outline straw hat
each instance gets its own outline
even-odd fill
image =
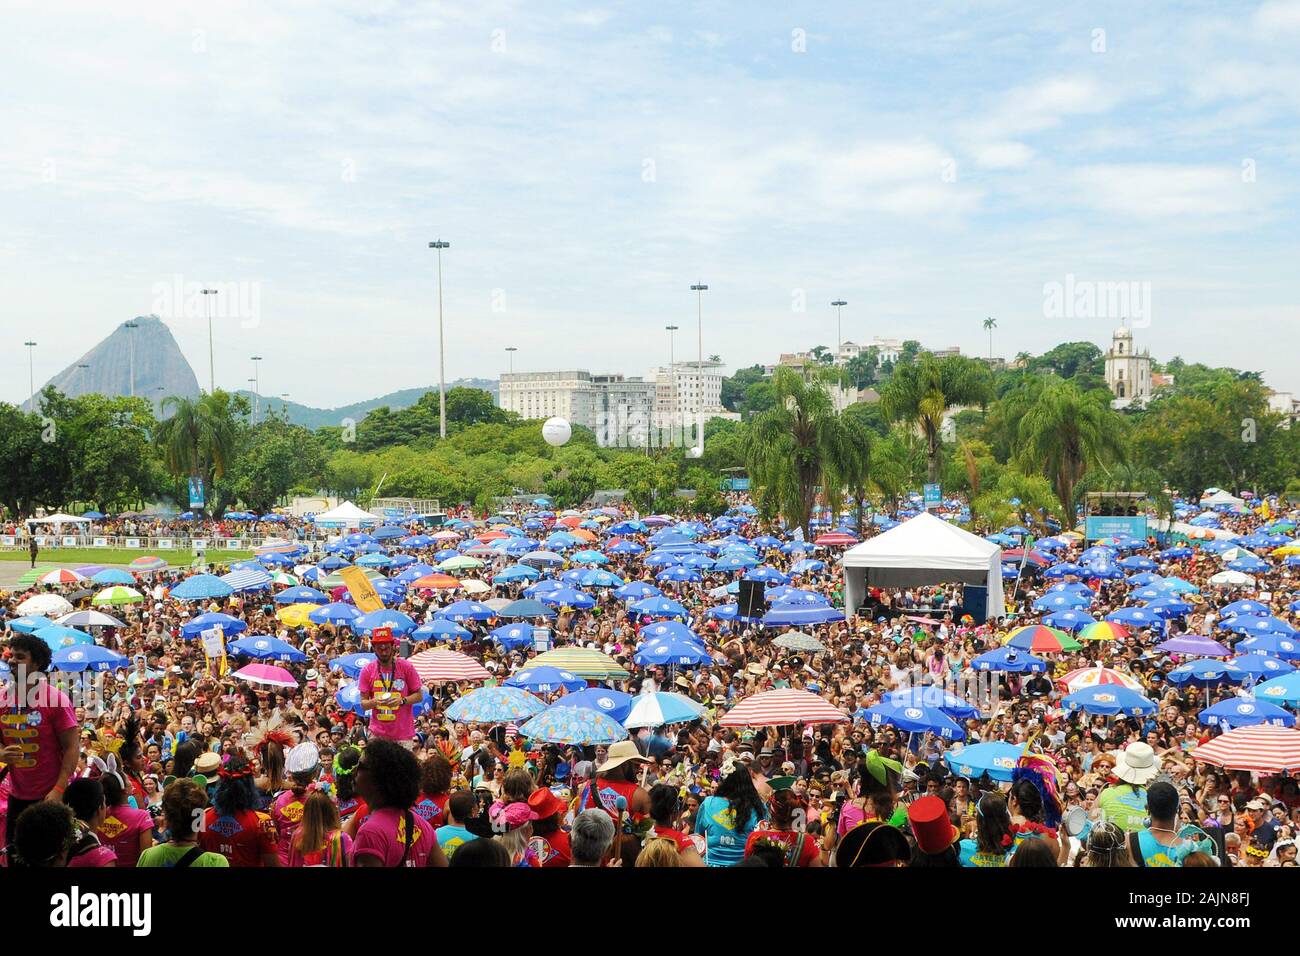
[[[606,760],[596,767],[596,773],[601,774],[613,769],[629,761],[636,761],[644,763],[649,762],[648,758],[641,755],[632,740],[616,742],[609,747]]]
[[[1146,743],[1137,742],[1131,744],[1120,753],[1116,761],[1114,775],[1123,781],[1138,786],[1145,786],[1161,773],[1160,762],[1152,748]]]

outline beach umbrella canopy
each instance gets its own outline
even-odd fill
[[[1238,642],[1236,648],[1238,653],[1244,652],[1267,655],[1285,660],[1300,660],[1300,642],[1293,637],[1272,633],[1267,633],[1260,635],[1248,637]]]
[[[343,602],[331,602],[313,610],[307,616],[312,623],[322,624],[349,625],[363,614],[354,605]]]
[[[199,574],[186,579],[171,589],[169,595],[172,599],[189,601],[196,600],[209,600],[227,597],[234,593],[234,589],[218,577],[208,574]]]
[[[546,704],[535,696],[519,688],[507,686],[478,687],[457,699],[448,709],[446,714],[449,719],[471,723],[495,723],[524,720],[546,711]]]
[[[62,625],[72,627],[92,627],[96,626],[119,627],[125,626],[123,622],[112,616],[95,610],[77,611],[60,617],[56,623]]]
[[[534,644],[534,629],[532,625],[526,624],[509,624],[498,627],[490,632],[489,636],[507,650],[512,650],[529,647]]]
[[[939,709],[896,702],[887,699],[880,704],[865,709],[861,714],[872,726],[891,725],[910,733],[933,733],[947,740],[963,740],[966,734],[964,729]]]
[[[306,586],[289,587],[274,596],[275,603],[283,605],[308,603],[321,604],[329,603],[329,597],[318,589]]]
[[[1234,663],[1207,659],[1201,659],[1182,664],[1167,673],[1165,679],[1177,685],[1190,684],[1200,687],[1216,686],[1226,683],[1241,683],[1250,676]]]
[[[1103,621],[1090,624],[1081,629],[1077,635],[1079,640],[1088,641],[1105,641],[1121,639],[1125,639],[1129,636],[1129,632],[1123,625],[1107,621]]]
[[[34,632],[34,636],[42,640],[55,652],[61,649],[79,645],[93,645],[93,638],[88,634],[77,629],[56,624],[51,624]]]
[[[1055,681],[1066,688],[1068,693],[1090,687],[1108,685],[1125,687],[1139,693],[1144,693],[1145,689],[1139,680],[1133,676],[1115,669],[1098,665],[1074,669]]]
[[[1261,774],[1275,774],[1300,770],[1300,729],[1275,726],[1269,723],[1230,729],[1217,738],[1192,750],[1190,755],[1195,759],[1229,770],[1246,770]]]
[[[41,575],[37,578],[38,583],[46,585],[57,585],[78,583],[87,580],[87,577],[71,569],[57,568]]]
[[[1218,573],[1209,578],[1209,583],[1216,586],[1223,587],[1254,586],[1256,581],[1252,576],[1235,570],[1227,570]]]
[[[53,669],[68,672],[80,672],[85,671],[102,672],[121,669],[129,665],[128,658],[109,649],[91,644],[76,644],[59,648],[53,653],[52,664]]]
[[[154,572],[164,569],[168,566],[168,562],[163,558],[155,556],[142,556],[132,560],[129,564],[129,569],[136,572]]]
[[[773,644],[788,650],[799,651],[807,653],[824,653],[827,649],[824,644],[815,637],[796,631],[788,631],[773,639]]]
[[[844,610],[823,605],[777,602],[762,616],[762,624],[766,627],[796,627],[826,623],[844,620]]]
[[[1253,616],[1239,615],[1220,622],[1218,626],[1236,633],[1251,636],[1274,634],[1290,637],[1298,635],[1296,630],[1288,623],[1272,615]]]
[[[965,700],[938,687],[926,685],[898,689],[885,694],[885,701],[902,706],[916,706],[937,709],[955,719],[979,718],[980,713],[979,709]]]
[[[1166,619],[1171,619],[1185,616],[1193,610],[1192,605],[1173,597],[1165,597],[1148,602],[1145,608]]]
[[[696,583],[702,581],[702,574],[698,571],[679,564],[659,572],[656,576],[656,582],[685,583]]]
[[[807,691],[787,688],[762,692],[743,699],[718,721],[723,727],[778,726],[800,723],[808,724],[849,722],[849,716],[832,706],[820,696]]]
[[[545,652],[529,661],[529,666],[550,666],[571,672],[587,680],[610,681],[626,680],[631,676],[628,671],[607,655],[593,648],[585,648],[569,646]]]
[[[703,706],[697,702],[680,694],[668,692],[657,692],[638,696],[632,699],[629,713],[621,722],[630,729],[661,726],[670,724],[690,722],[702,716],[704,712]]]
[[[459,640],[466,641],[472,639],[473,635],[470,631],[453,621],[446,619],[437,619],[432,622],[420,625],[410,634],[414,639],[425,641],[441,641]]]
[[[1284,727],[1294,727],[1296,722],[1295,715],[1276,705],[1251,699],[1234,697],[1226,699],[1200,711],[1198,719],[1201,724],[1209,726],[1216,726],[1226,730],[1239,727],[1267,724]]]
[[[615,597],[621,600],[639,600],[644,598],[662,595],[662,591],[655,586],[642,581],[631,581],[612,592]]]
[[[203,631],[220,626],[224,636],[228,636],[241,633],[247,630],[248,626],[246,622],[231,615],[220,612],[208,612],[199,615],[182,625],[182,635],[188,638],[195,638],[200,636]]]
[[[1034,653],[1056,653],[1081,649],[1081,645],[1073,638],[1063,631],[1041,625],[1028,625],[1016,629],[1007,636],[1004,644]]]
[[[1003,646],[976,656],[971,662],[974,669],[980,671],[1017,673],[1043,673],[1049,668],[1047,662],[1011,646]]]
[[[944,753],[944,760],[955,775],[971,779],[977,779],[987,774],[993,781],[1010,782],[1022,752],[1021,746],[999,742],[986,742],[966,746]]]
[[[1244,654],[1233,659],[1233,663],[1249,675],[1258,679],[1275,677],[1290,673],[1295,670],[1294,666],[1286,661],[1267,654],[1255,652]]]
[[[1227,647],[1207,637],[1194,634],[1183,634],[1164,641],[1157,645],[1156,649],[1166,653],[1207,657],[1226,657],[1231,653]]]
[[[341,673],[355,680],[359,678],[361,672],[368,663],[378,660],[374,653],[352,653],[330,660],[328,665],[330,669]]]
[[[291,627],[305,627],[311,622],[309,616],[311,612],[317,610],[320,606],[313,604],[296,604],[281,608],[275,612],[276,619]]]
[[[434,617],[458,622],[470,620],[487,621],[497,617],[497,612],[486,605],[476,601],[462,600],[453,603],[437,610]]]
[[[35,595],[27,599],[17,606],[15,610],[19,616],[36,616],[57,617],[74,611],[72,606],[66,599],[56,594],[44,593]]]
[[[540,617],[550,618],[555,616],[556,612],[545,604],[535,599],[519,599],[508,603],[497,612],[499,617],[507,619],[514,619]]]
[[[553,551],[540,550],[528,553],[519,559],[518,563],[537,568],[550,568],[562,566],[565,562],[564,558]]]
[[[297,688],[298,682],[288,670],[274,665],[256,663],[247,665],[231,674],[234,678],[257,685],[285,688]]]
[[[121,585],[114,585],[103,589],[93,596],[91,603],[95,605],[102,606],[122,606],[144,602],[144,597],[142,593],[132,588]]]
[[[107,568],[92,575],[91,580],[97,584],[103,585],[122,584],[130,585],[135,583],[134,576],[127,571],[116,568]]]
[[[630,694],[604,687],[586,687],[567,693],[556,702],[556,706],[584,708],[595,710],[608,716],[621,724],[625,724],[625,719],[632,707],[634,699]]]
[[[628,607],[630,611],[637,614],[655,617],[671,618],[675,617],[684,618],[688,617],[689,613],[683,604],[662,596],[651,596],[635,602]]]
[[[521,580],[534,581],[541,577],[541,572],[533,568],[522,565],[511,565],[494,574],[493,581],[499,583],[508,583]]]
[[[354,632],[368,635],[374,629],[380,627],[391,628],[395,635],[405,635],[416,629],[417,624],[411,617],[399,611],[386,608],[363,614],[349,624]]]
[[[246,592],[263,590],[271,586],[273,581],[272,576],[259,568],[240,567],[232,570],[228,573],[221,576],[221,580],[227,584],[236,592]]]
[[[28,615],[7,621],[8,628],[19,633],[31,633],[49,626],[57,622],[40,615]]]
[[[1253,691],[1256,699],[1280,705],[1288,705],[1293,706],[1300,705],[1300,671],[1293,671],[1255,685]]]
[[[556,705],[535,716],[519,727],[519,732],[528,739],[550,743],[580,745],[611,744],[627,738],[628,734],[625,728],[606,714],[587,708]]]
[[[1260,602],[1251,600],[1238,600],[1226,605],[1219,609],[1219,614],[1221,618],[1225,619],[1240,615],[1255,616],[1266,616],[1272,614],[1269,606]]]
[[[1134,627],[1161,628],[1164,624],[1164,619],[1154,611],[1140,607],[1126,607],[1106,614],[1104,620]]]
[[[710,662],[711,658],[708,652],[697,639],[685,639],[676,635],[648,640],[638,647],[634,655],[634,662],[641,667],[672,665],[691,667]]]
[[[560,587],[539,595],[539,600],[544,603],[561,607],[566,607],[578,610],[586,610],[595,606],[596,600],[593,596],[570,587]]]
[[[492,675],[476,661],[462,653],[443,649],[431,649],[416,653],[409,659],[423,683],[474,681],[486,680]]]
[[[228,645],[230,651],[237,655],[265,660],[275,660],[293,663],[301,663],[307,661],[307,655],[288,642],[266,635],[252,635],[235,640]]]
[[[1112,716],[1121,714],[1127,716],[1143,716],[1156,712],[1157,705],[1138,692],[1121,685],[1102,684],[1084,688],[1070,693],[1062,701],[1062,707],[1071,712],[1081,710],[1088,714]]]
[[[1033,609],[1040,611],[1079,610],[1089,607],[1092,602],[1090,597],[1074,591],[1061,591],[1045,594],[1033,602]]]

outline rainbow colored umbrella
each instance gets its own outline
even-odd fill
[[[168,566],[167,561],[161,557],[153,556],[142,556],[131,561],[129,565],[130,570],[137,572],[151,572],[161,570]]]
[[[1129,634],[1127,628],[1120,624],[1108,621],[1100,621],[1086,626],[1078,632],[1078,639],[1085,641],[1107,641],[1127,638]]]
[[[1056,653],[1079,650],[1082,645],[1064,631],[1042,625],[1029,625],[1018,628],[1010,633],[1004,643],[1034,653]]]

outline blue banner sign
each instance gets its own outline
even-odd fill
[[[1138,516],[1090,516],[1086,518],[1085,535],[1088,542],[1109,537],[1129,537],[1144,539],[1147,535],[1147,515]]]

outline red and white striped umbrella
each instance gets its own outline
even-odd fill
[[[1193,758],[1230,770],[1246,770],[1264,774],[1300,770],[1300,729],[1283,727],[1269,724],[1259,724],[1230,730],[1206,744],[1196,748],[1190,753]]]
[[[82,582],[88,580],[85,576],[74,570],[61,568],[50,571],[38,579],[39,583],[48,585],[67,584]]]
[[[1145,695],[1147,690],[1138,680],[1130,675],[1111,668],[1094,666],[1071,670],[1056,681],[1062,684],[1071,692],[1103,684],[1121,685]]]
[[[776,689],[756,694],[743,700],[730,710],[719,722],[722,726],[775,726],[799,723],[837,723],[848,722],[850,718],[817,695],[806,691],[794,689]]]
[[[858,544],[858,540],[855,536],[844,532],[837,531],[825,533],[819,536],[815,539],[813,543],[818,546],[848,546]]]
[[[247,682],[261,685],[288,688],[298,688],[298,680],[287,670],[278,666],[263,664],[249,664],[239,670],[235,671],[232,676]]]
[[[443,649],[432,649],[419,652],[409,659],[423,683],[471,681],[484,680],[492,675],[476,661],[464,654]]]

